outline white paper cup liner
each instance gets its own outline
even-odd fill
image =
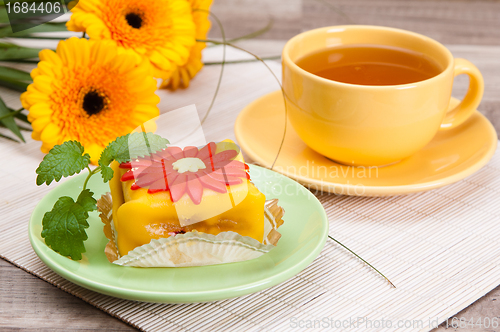
[[[124,256],[119,255],[116,243],[116,233],[113,226],[112,213],[112,199],[109,192],[97,200],[101,218],[104,224],[104,232],[109,241],[106,247],[105,252],[109,261],[118,265],[140,267],[181,267],[211,265],[244,261],[257,258],[273,249],[281,236],[277,230],[283,223],[282,217],[284,213],[283,209],[277,205],[277,199],[266,201],[265,208],[265,216],[264,239],[263,244],[250,237],[241,235],[232,231],[219,233],[215,235],[194,231],[165,238],[153,239],[150,243],[137,247]]]

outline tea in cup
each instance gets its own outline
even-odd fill
[[[392,164],[412,155],[428,144],[439,130],[449,130],[462,124],[474,113],[482,98],[484,87],[482,75],[474,65],[465,59],[454,59],[449,50],[441,44],[431,38],[415,33],[398,29],[374,26],[360,26],[352,25],[321,28],[305,32],[290,39],[285,46],[282,54],[283,74],[283,87],[286,99],[287,114],[294,129],[304,142],[315,151],[339,163],[350,165],[379,166]],[[470,79],[469,90],[460,104],[450,111],[449,107],[454,77],[460,74],[467,74]]]

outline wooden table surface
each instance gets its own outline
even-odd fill
[[[278,55],[285,40],[302,31],[323,26],[345,24],[359,24],[382,25],[406,29],[425,34],[448,46],[455,57],[465,57],[477,65],[484,75],[486,86],[484,98],[479,108],[490,120],[498,131],[500,130],[500,0],[483,1],[429,0],[406,1],[401,0],[215,0],[213,10],[221,20],[229,37],[237,37],[262,28],[273,18],[273,28],[257,40],[242,42],[242,46],[263,56]],[[76,298],[0,259],[0,330],[47,331],[62,330],[101,331],[126,331],[135,329]],[[455,317],[476,320],[482,317],[500,317],[500,287],[497,288],[460,313]],[[454,95],[460,97],[465,93],[467,85],[466,78],[458,78],[454,90]],[[476,327],[475,329],[460,328],[447,331],[484,331]],[[215,27],[212,32],[212,37],[219,37],[219,33]],[[444,323],[437,331],[446,331]],[[6,90],[1,89],[2,97]]]

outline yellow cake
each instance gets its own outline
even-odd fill
[[[247,166],[244,162],[236,145],[231,140],[218,143],[210,143],[199,149],[195,147],[187,147],[183,149],[171,147],[157,153],[122,164],[113,163],[114,176],[110,183],[112,202],[112,216],[116,243],[120,257],[126,255],[132,250],[149,243],[154,239],[166,238],[194,231],[216,235],[222,232],[232,232],[263,242],[264,232],[264,206],[266,199],[250,180]]]

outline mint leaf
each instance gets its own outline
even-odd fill
[[[99,163],[104,182],[108,182],[113,176],[113,171],[109,166],[113,160],[115,160],[120,163],[126,162],[139,157],[142,157],[166,148],[169,141],[161,136],[150,133],[140,132],[142,133],[134,133],[119,137],[105,148],[100,156]]]
[[[90,212],[97,210],[96,200],[94,199],[93,194],[89,189],[86,189],[81,192],[78,198],[76,203],[80,205],[85,211]]]
[[[111,167],[107,166],[101,166],[101,174],[104,181],[105,182],[107,182],[113,178],[114,172]]]
[[[81,192],[76,202],[71,197],[65,196],[59,198],[50,212],[45,213],[42,222],[43,229],[41,235],[45,239],[45,243],[55,251],[74,260],[78,260],[82,259],[82,253],[86,251],[83,242],[88,239],[85,229],[89,227],[87,220],[90,212],[96,210],[96,201],[93,197],[93,193],[88,189]]]
[[[67,141],[62,144],[54,146],[43,159],[36,171],[37,175],[37,186],[46,183],[48,186],[54,179],[57,183],[62,177],[70,176],[78,173],[87,167],[90,162],[90,157],[88,153],[83,154],[84,150],[83,146],[77,141]]]

